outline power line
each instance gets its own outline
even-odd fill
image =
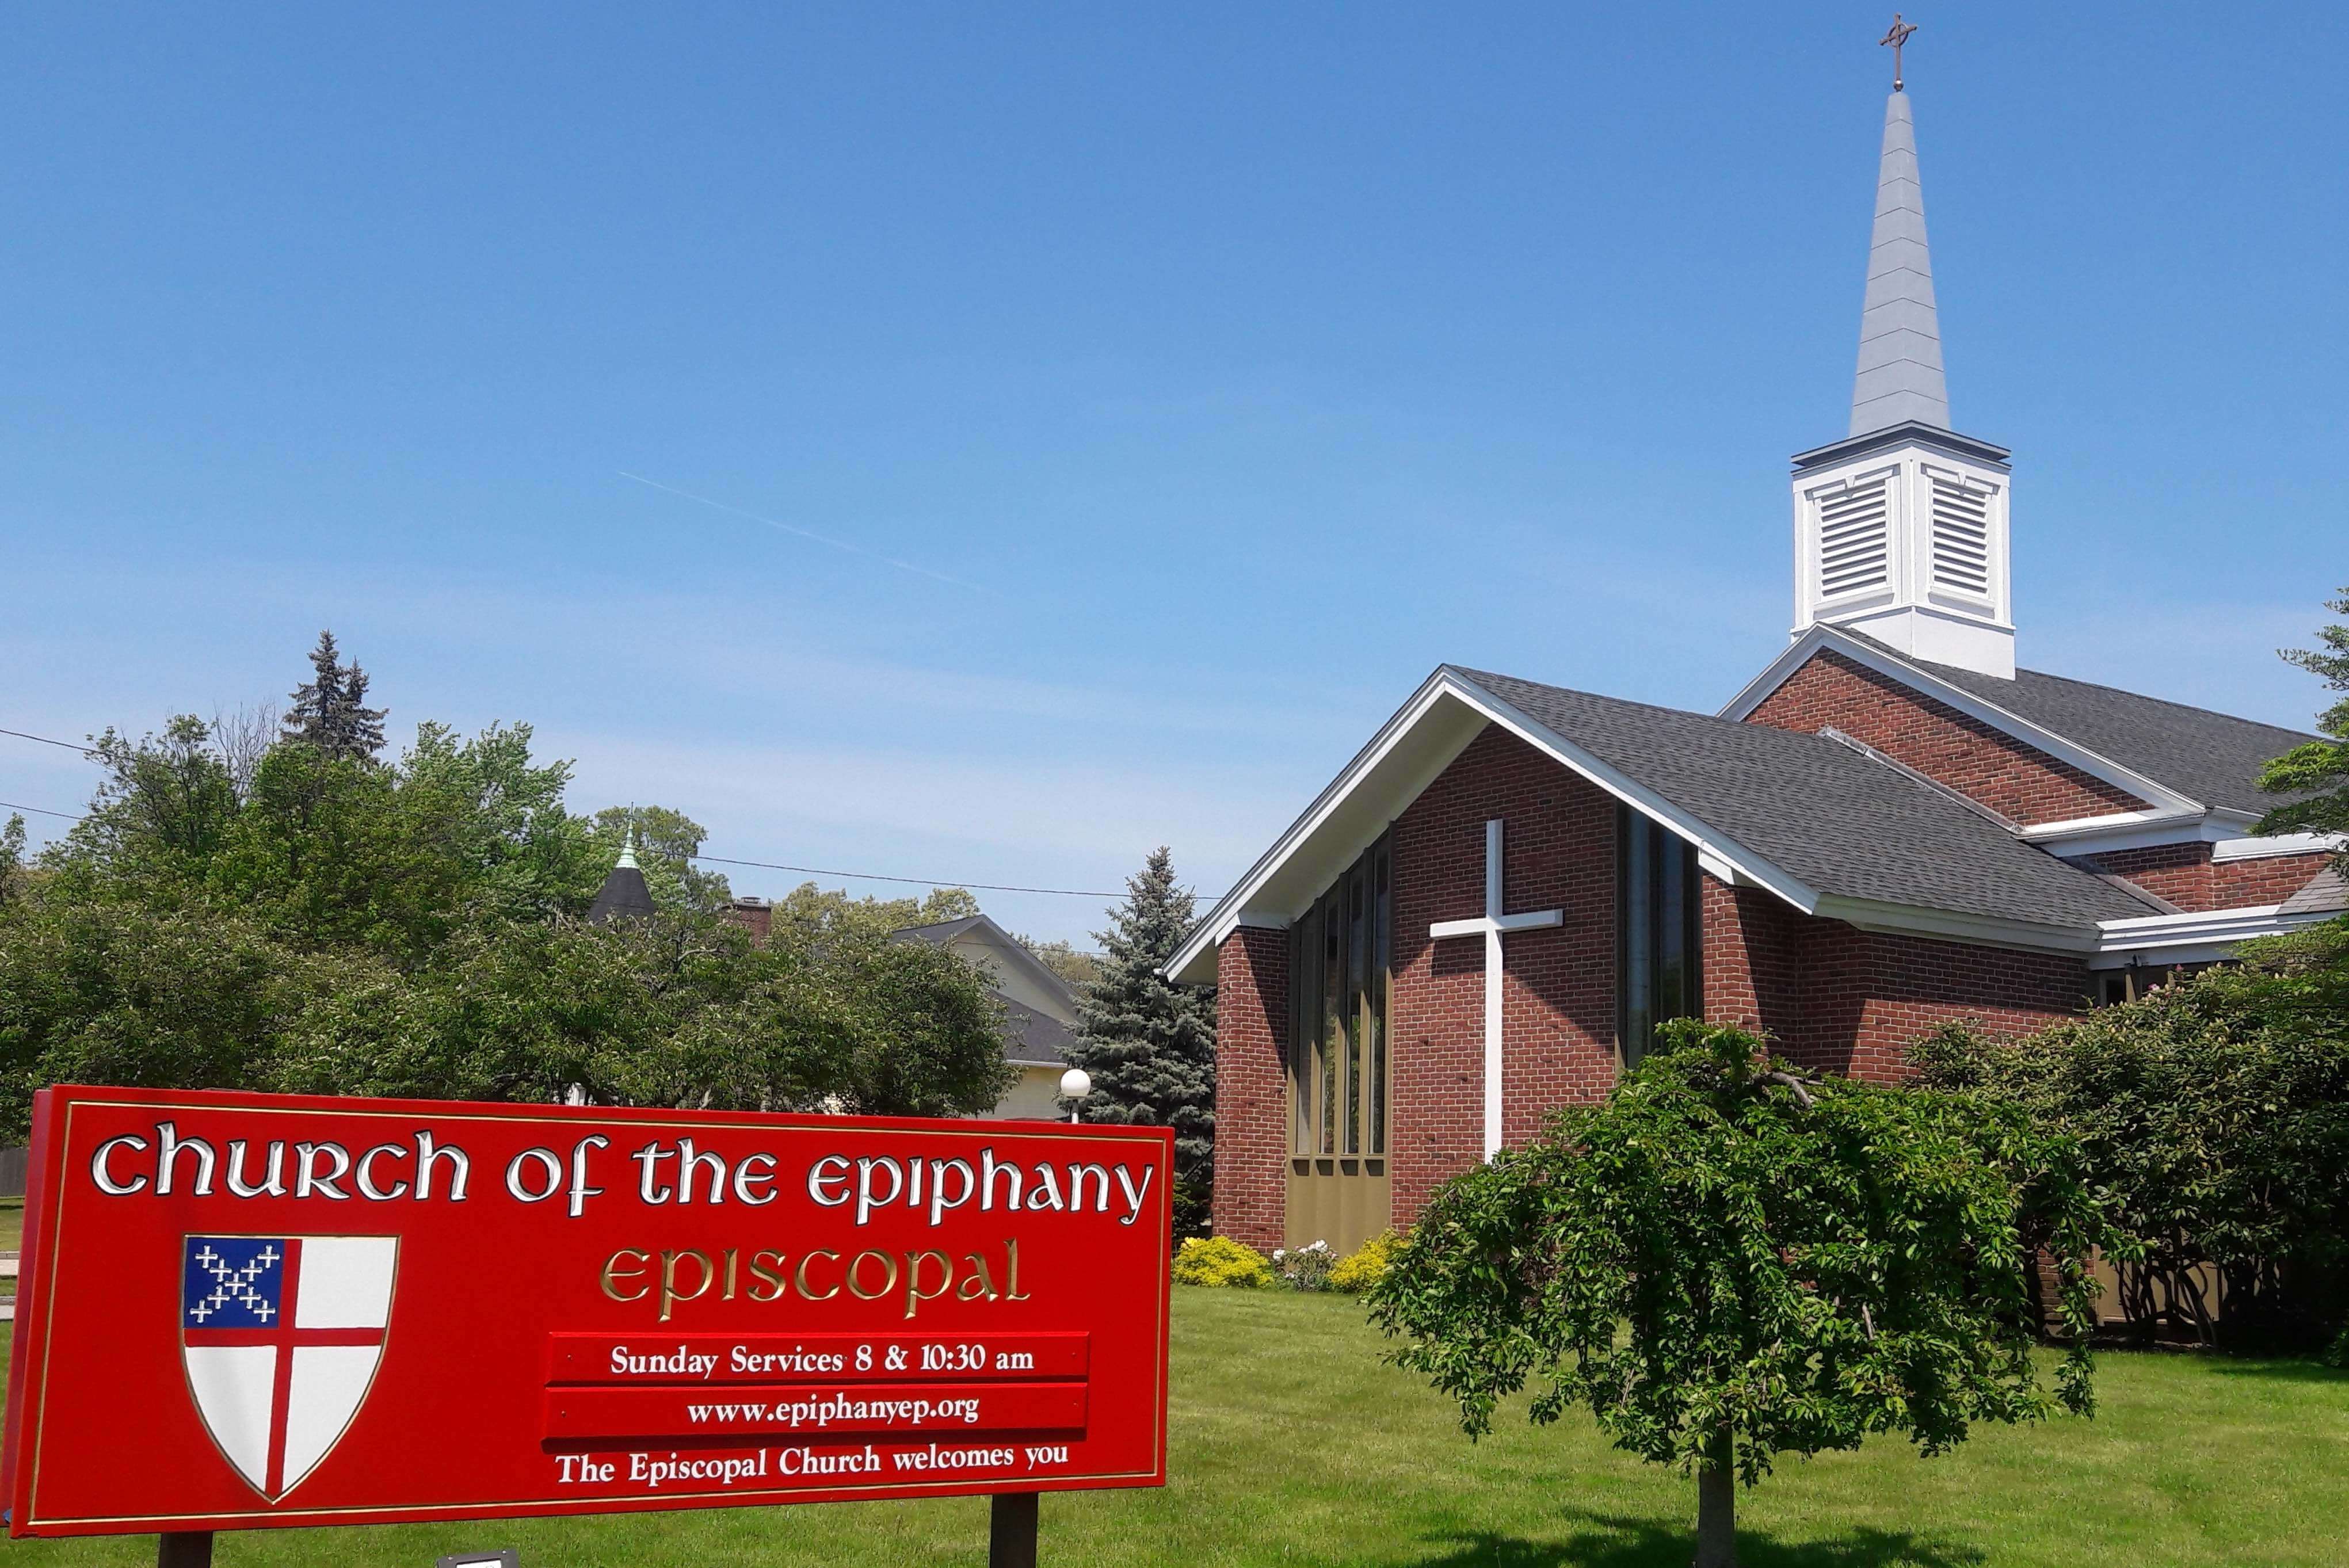
[[[86,819],[80,815],[52,810],[46,809],[4,801],[0,801],[0,808],[11,810],[30,812],[41,815],[78,821]]]
[[[0,728],[0,735],[11,736],[76,751],[92,757],[99,755],[94,748],[79,744],[7,728]]]
[[[975,891],[997,891],[1045,895],[1117,899],[1126,895],[1123,892],[973,882],[946,879],[929,879],[793,865],[696,854],[689,859],[715,863],[784,871],[802,874],[940,888],[959,888]],[[80,752],[88,758],[100,755],[91,748],[2,727],[0,733]],[[0,807],[72,820],[86,820],[82,815],[0,801]],[[1212,904],[1216,900],[1206,895],[1194,895]]]
[[[1088,897],[1118,898],[1125,894],[1096,891],[981,883],[969,882],[876,874],[695,854],[688,858],[700,861],[784,871],[805,874],[943,888]]]

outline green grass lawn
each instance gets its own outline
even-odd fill
[[[1177,1289],[1174,1315],[1171,1485],[1163,1491],[1051,1495],[1043,1501],[1043,1562],[1072,1565],[1352,1563],[1438,1568],[1680,1568],[1689,1561],[1693,1485],[1607,1449],[1586,1419],[1536,1432],[1518,1421],[1476,1447],[1459,1438],[1448,1408],[1411,1378],[1379,1363],[1380,1342],[1350,1298]],[[1806,1463],[1793,1460],[1740,1501],[1746,1568],[2052,1568],[2338,1564],[2349,1561],[2349,1376],[2300,1365],[2129,1353],[2100,1359],[2098,1418],[1982,1432],[1952,1456],[1924,1463],[1897,1439]],[[952,1500],[372,1530],[254,1532],[221,1537],[216,1563],[426,1567],[442,1551],[516,1545],[525,1568],[965,1565],[985,1562],[986,1502]],[[152,1538],[68,1542],[0,1542],[6,1566],[152,1563]]]

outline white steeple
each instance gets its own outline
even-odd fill
[[[1898,77],[1886,111],[1878,192],[1849,429],[1845,440],[1795,456],[1793,486],[1796,558],[1795,635],[1821,622],[1863,633],[1915,657],[2012,679],[2014,668],[2008,546],[2010,468],[2007,449],[1954,433],[1951,426],[1911,113]],[[1891,44],[1908,36],[1897,22]]]
[[[1887,100],[1878,185],[1848,434],[1856,437],[1911,420],[1944,429],[1951,428],[1912,118],[1906,91],[1895,90]]]

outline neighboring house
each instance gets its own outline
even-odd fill
[[[1019,1077],[990,1114],[1000,1119],[1055,1119],[1058,1115],[1058,1084],[1066,1068],[1077,1022],[1077,998],[1069,985],[988,916],[978,915],[898,931],[894,940],[925,942],[946,948],[987,976],[991,992],[1007,1010],[1005,1059],[1019,1069]]]
[[[2230,954],[2240,941],[2324,919],[2345,903],[2323,838],[2254,838],[2260,767],[2308,735],[2016,666],[2009,586],[2009,453],[1951,426],[1908,99],[1889,100],[1849,435],[1794,459],[1795,639],[1717,715],[1681,711],[1442,665],[1209,913],[1168,965],[1179,980],[1219,985],[1215,1229],[1264,1249],[1323,1238],[1340,1248],[1416,1216],[1439,1181],[1536,1131],[1550,1109],[1601,1097],[1666,1018],[1692,1016],[1764,1028],[1786,1056],[1821,1070],[1896,1078],[1916,1037],[1948,1020],[2023,1033]]]

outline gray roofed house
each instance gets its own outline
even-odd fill
[[[983,914],[907,928],[893,934],[893,940],[922,942],[947,949],[990,978],[990,991],[1006,1011],[1005,1060],[1019,1069],[1019,1077],[991,1113],[997,1118],[1017,1119],[1053,1119],[1058,1115],[1058,1085],[1077,1026],[1077,1000],[1071,987],[1001,926]]]

